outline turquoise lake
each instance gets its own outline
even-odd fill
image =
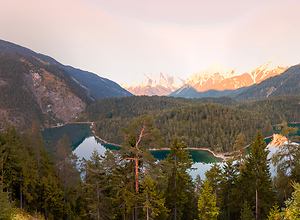
[[[56,144],[59,139],[63,137],[64,133],[68,136],[74,152],[79,158],[89,159],[95,148],[102,156],[106,150],[116,150],[121,149],[116,146],[103,143],[97,140],[93,135],[91,131],[91,124],[87,123],[72,123],[59,127],[43,129],[42,133],[43,137],[47,144],[48,148],[53,148]],[[222,164],[221,159],[213,156],[210,152],[201,150],[189,150],[190,155],[194,162],[193,168],[196,168],[189,173],[195,178],[197,174],[200,174],[201,178],[205,178],[204,174],[211,166],[215,161]],[[160,150],[156,151],[152,151],[153,156],[159,160],[167,157],[167,154],[171,151],[165,150]],[[276,151],[276,147],[270,147],[269,149],[271,152],[269,157]],[[299,126],[299,122],[298,124],[289,124],[289,126]],[[265,140],[267,144],[271,141],[271,138]],[[273,169],[271,165],[271,172],[274,173]],[[298,133],[299,136],[300,129]]]
[[[106,150],[116,150],[121,149],[116,146],[103,143],[97,140],[93,135],[91,131],[91,124],[85,123],[75,123],[73,124],[67,124],[63,126],[59,127],[43,129],[42,133],[43,137],[46,142],[47,146],[52,149],[56,144],[59,139],[63,137],[64,133],[68,136],[74,152],[79,158],[89,159],[95,148],[102,156]],[[196,168],[189,173],[195,178],[197,174],[200,174],[201,178],[204,178],[204,174],[206,170],[210,169],[211,165],[215,162],[221,162],[222,160],[213,156],[210,152],[201,150],[189,150],[190,155],[194,162],[193,168]],[[156,151],[152,151],[153,156],[159,160],[165,159],[170,151],[166,150],[158,150]]]

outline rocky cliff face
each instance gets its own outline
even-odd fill
[[[56,76],[42,69],[38,71],[30,70],[30,73],[24,73],[25,80],[28,87],[31,91],[43,112],[43,113],[51,116],[61,120],[64,122],[67,122],[74,118],[82,111],[83,111],[86,105],[81,99],[74,95],[63,81]]]
[[[272,141],[268,144],[271,146],[275,146],[279,147],[277,146],[282,146],[286,141],[287,143],[287,139],[286,137],[279,134],[273,134],[273,136]]]
[[[9,52],[0,54],[0,130],[7,123],[16,127],[21,130],[31,128],[32,124],[37,123],[42,127],[46,127],[68,122],[85,109],[87,103],[90,99],[83,93],[84,91],[64,70],[57,65],[48,63],[40,60],[34,57]]]

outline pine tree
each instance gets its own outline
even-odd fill
[[[235,156],[239,161],[239,172],[241,172],[242,164],[242,162],[247,153],[246,150],[246,142],[244,140],[244,136],[242,135],[238,135],[236,141],[235,140],[234,150],[237,150],[238,152],[239,153]]]
[[[55,158],[58,174],[58,176],[61,182],[63,187],[64,197],[63,196],[64,204],[63,206],[64,210],[64,219],[66,219],[68,214],[69,216],[72,212],[71,211],[72,207],[71,203],[77,199],[74,198],[71,199],[72,196],[76,197],[76,193],[74,195],[73,192],[76,192],[76,189],[79,185],[80,181],[80,174],[76,166],[77,166],[78,158],[71,150],[71,145],[70,143],[67,135],[64,135],[57,143],[55,154]]]
[[[223,182],[223,178],[221,166],[216,162],[215,161],[212,167],[211,165],[211,168],[205,172],[206,180],[207,178],[210,182],[210,186],[211,184],[216,200],[218,205],[220,205],[220,199],[222,198],[219,198],[221,187],[221,182]]]
[[[206,179],[205,181],[204,179],[201,189],[201,193],[199,194],[198,207],[199,215],[199,219],[204,220],[216,220],[219,214],[219,209],[216,204],[216,200],[215,196],[213,192],[213,189],[208,179]]]
[[[241,218],[239,219],[244,220],[254,220],[255,218],[254,214],[253,214],[252,210],[249,205],[247,201],[248,200],[245,200],[242,207],[241,214]]]
[[[227,160],[224,164],[222,168],[223,168],[222,179],[220,185],[220,206],[218,206],[222,209],[220,211],[220,215],[222,219],[232,219],[232,218],[238,211],[238,207],[237,200],[238,198],[237,194],[238,194],[236,183],[237,185],[238,174],[237,170],[238,168],[234,165],[232,160]]]
[[[284,214],[282,211],[281,213],[279,207],[276,203],[271,210],[268,216],[268,220],[283,220],[284,218]]]
[[[2,175],[3,181],[2,188],[3,186],[3,191],[6,191],[10,193],[10,199],[15,198],[19,198],[20,192],[20,187],[22,182],[20,177],[21,177],[22,170],[25,164],[25,162],[22,157],[24,148],[22,144],[20,135],[14,127],[8,127],[5,132],[2,134],[0,146],[0,152],[1,164],[3,162],[3,171]]]
[[[171,211],[167,219],[185,219],[186,215],[184,215],[184,212],[193,212],[192,204],[188,207],[185,205],[192,200],[194,193],[194,184],[188,171],[190,170],[193,163],[189,156],[188,152],[184,148],[184,144],[179,142],[176,136],[170,146],[171,152],[168,156],[167,160],[170,164],[171,168],[170,172],[168,176],[167,188],[165,192],[166,203],[166,207]]]
[[[87,170],[85,178],[86,182],[84,188],[87,190],[86,195],[87,195],[88,207],[89,216],[96,219],[111,219],[113,215],[111,211],[113,208],[109,197],[110,189],[110,185],[108,181],[105,168],[104,157],[100,156],[100,154],[95,150],[94,150],[90,159],[86,162]]]
[[[146,218],[147,220],[151,219],[155,219],[158,215],[165,218],[168,211],[166,207],[165,206],[165,198],[164,200],[163,195],[156,187],[158,182],[154,182],[147,174],[142,184],[141,185],[142,193],[141,197],[143,198],[143,203],[142,201],[143,207],[143,211],[146,212]]]
[[[269,165],[269,159],[266,158],[269,152],[266,148],[266,144],[260,132],[258,132],[250,146],[250,152],[246,159],[245,164],[242,170],[240,177],[241,185],[243,193],[243,198],[249,202],[250,207],[255,207],[256,219],[261,219],[266,218],[268,213],[270,209],[274,203],[274,193],[272,187],[271,177]]]

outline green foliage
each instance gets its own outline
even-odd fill
[[[13,206],[9,200],[9,197],[8,197],[6,192],[0,192],[0,219],[3,220],[11,220],[15,214],[16,212],[15,208]]]
[[[4,184],[3,190],[10,193],[12,199],[16,201],[16,205],[20,207],[26,207],[26,210],[32,213],[40,212],[45,214],[48,219],[57,219],[62,217],[62,211],[61,207],[63,207],[62,199],[63,194],[61,190],[61,186],[55,173],[54,165],[46,151],[38,126],[36,126],[29,132],[21,135],[13,128],[7,128],[5,132],[0,133],[0,158],[3,158],[4,170],[3,180]]]
[[[147,175],[141,185],[142,194],[141,197],[143,201],[142,203],[143,207],[143,211],[146,212],[146,218],[147,220],[151,218],[153,219],[159,216],[165,217],[169,210],[165,207],[165,198],[163,197],[163,193],[160,192],[157,188],[157,182],[155,182],[148,176]]]
[[[280,124],[283,120],[289,122],[300,122],[300,104],[299,106],[300,99],[300,95],[285,95],[283,96],[271,97],[260,100],[240,103],[236,106],[238,109],[249,110],[266,117],[262,122],[266,123],[270,122],[273,125]]]
[[[260,218],[265,218],[269,212],[270,208],[274,206],[274,194],[272,186],[270,169],[269,166],[269,160],[267,157],[269,152],[266,148],[266,144],[261,133],[258,132],[250,146],[250,152],[247,158],[246,157],[245,165],[243,166],[239,180],[242,188],[241,189],[243,192],[243,199],[249,202],[250,207],[257,207],[256,211],[256,215]]]
[[[229,107],[218,104],[207,104],[197,105],[197,100],[184,100],[176,98],[158,97],[126,97],[128,98],[109,99],[100,101],[86,109],[85,114],[86,120],[95,121],[94,130],[99,137],[112,143],[121,144],[123,140],[119,132],[119,127],[127,127],[133,122],[134,118],[144,114],[148,114],[153,122],[154,127],[156,127],[164,137],[166,147],[170,144],[174,136],[178,137],[180,141],[184,141],[190,148],[208,148],[220,152],[232,152],[235,140],[240,133],[244,134],[246,142],[249,142],[256,132],[260,130],[266,135],[270,135],[274,132],[271,125],[262,115],[246,110],[240,110],[233,107]]]
[[[285,215],[285,219],[292,220],[299,220],[300,218],[300,184],[298,183],[294,183],[293,185],[294,191],[291,198],[286,201],[286,207],[284,215]]]
[[[209,180],[207,179],[205,180],[204,180],[201,188],[201,192],[199,195],[198,203],[199,219],[204,220],[210,220],[217,219],[217,218],[219,214],[219,209],[216,204],[216,200],[215,196],[213,192],[213,188],[211,185]]]
[[[234,164],[232,160],[227,160],[224,164],[222,168],[223,172],[222,171],[222,176],[220,184],[220,189],[218,197],[218,207],[220,207],[220,215],[221,219],[232,219],[232,217],[238,214],[239,206],[237,203],[238,197],[239,192],[238,192],[237,188],[238,174],[238,169]]]
[[[247,201],[246,199],[243,204],[243,206],[241,212],[241,218],[239,219],[244,220],[254,220],[255,218],[254,214],[253,214],[252,210]]]
[[[180,219],[193,219],[194,214],[192,210],[195,203],[192,201],[196,198],[192,195],[194,195],[194,184],[189,173],[188,172],[193,164],[191,159],[189,159],[189,155],[185,148],[184,143],[179,143],[177,137],[175,137],[174,140],[170,146],[171,151],[168,156],[167,160],[170,165],[170,169],[167,175],[167,187],[165,193],[166,202],[166,206],[170,211],[169,215],[167,219],[179,218]]]
[[[241,172],[242,164],[244,160],[246,155],[247,155],[247,151],[245,147],[246,145],[246,143],[243,136],[242,135],[238,135],[234,145],[234,148],[235,152],[233,152],[234,157],[239,161],[239,172]]]
[[[281,213],[279,207],[276,203],[271,210],[268,216],[268,220],[283,220],[284,218],[284,216],[282,212]]]

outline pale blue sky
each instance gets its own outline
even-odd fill
[[[236,68],[239,73],[251,70],[274,57],[279,57],[291,64],[300,63],[300,31],[299,27],[300,17],[300,0],[213,0],[209,1],[197,0],[154,0],[150,1],[134,0],[23,0],[0,0],[0,38],[29,48],[37,52],[51,56],[64,64],[94,72],[119,83],[130,81],[133,74],[154,73],[163,72],[186,79],[194,73],[203,70],[211,63],[216,61],[231,69]]]

